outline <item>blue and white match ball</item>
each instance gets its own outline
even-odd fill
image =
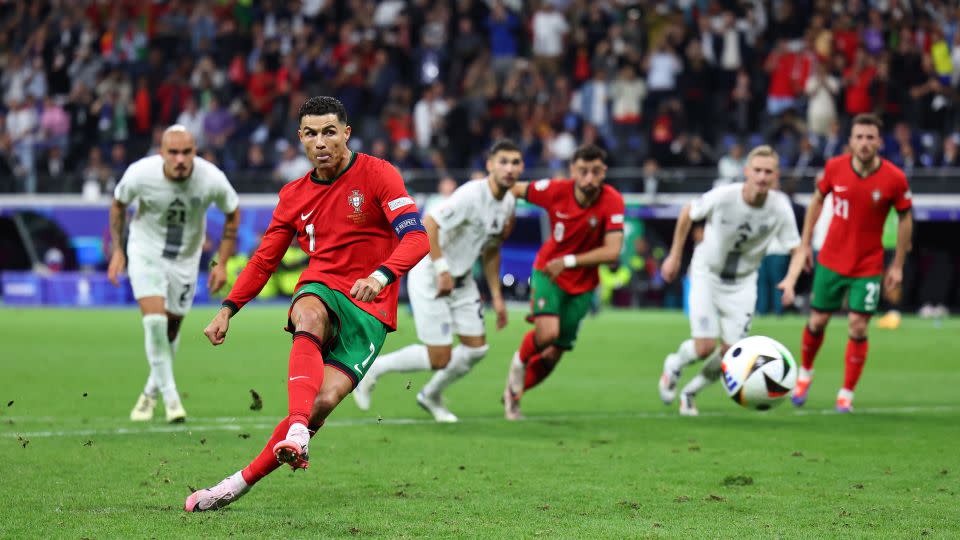
[[[790,351],[778,341],[765,336],[750,336],[739,341],[730,347],[723,357],[721,367],[724,386],[729,396],[737,403],[750,409],[767,410],[779,404],[795,387],[798,375],[798,367]]]

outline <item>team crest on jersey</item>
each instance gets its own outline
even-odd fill
[[[881,198],[881,194],[880,190],[875,189],[872,193],[872,197],[874,202],[879,202]]]
[[[361,213],[361,208],[363,204],[364,200],[364,195],[358,190],[353,190],[348,196],[348,203],[353,207],[355,215]]]
[[[598,219],[594,216],[591,215],[588,221],[589,225],[591,228],[595,228],[598,224]]]

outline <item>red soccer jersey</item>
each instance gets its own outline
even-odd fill
[[[352,300],[356,305],[395,330],[399,286],[396,279],[418,262],[429,252],[429,243],[414,202],[407,192],[400,174],[389,162],[364,154],[354,153],[351,162],[334,181],[322,181],[313,176],[313,171],[283,187],[271,221],[257,250],[238,278],[225,303],[238,309],[257,295],[276,268],[295,236],[301,248],[309,257],[309,264],[300,277],[298,288],[308,282],[321,282],[350,298],[350,290],[357,279],[365,278],[379,268],[393,279],[371,303]]]
[[[526,195],[526,200],[547,210],[551,226],[551,236],[539,250],[533,268],[543,271],[550,260],[569,254],[577,254],[603,246],[605,233],[623,230],[625,205],[622,195],[614,188],[605,184],[598,199],[589,207],[581,207],[574,197],[574,180],[566,179],[542,180],[529,184]],[[599,282],[598,267],[578,267],[563,270],[557,280],[558,287],[570,294],[578,294],[593,290]]]
[[[819,254],[819,263],[844,276],[853,277],[877,276],[883,273],[883,260],[882,233],[891,205],[899,211],[909,210],[912,206],[911,195],[905,173],[888,161],[882,158],[880,167],[866,178],[862,178],[854,171],[851,154],[845,154],[827,161],[823,177],[816,186],[822,195],[833,193],[833,214],[825,241]]]

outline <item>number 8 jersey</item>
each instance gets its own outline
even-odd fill
[[[114,197],[125,206],[137,201],[137,211],[131,222],[127,249],[128,257],[138,257],[152,260],[161,257],[175,263],[198,266],[205,235],[207,209],[213,202],[223,213],[231,213],[237,209],[239,201],[237,194],[222,171],[211,163],[199,157],[194,157],[192,175],[183,181],[172,181],[165,177],[163,170],[163,159],[159,154],[138,160],[129,166],[115,189]]]
[[[823,178],[817,183],[817,188],[822,195],[833,194],[833,216],[817,262],[846,277],[864,277],[881,275],[883,271],[882,231],[891,206],[901,212],[912,208],[911,195],[905,173],[884,158],[878,168],[866,177],[862,177],[854,171],[850,153],[829,160],[825,166]]]

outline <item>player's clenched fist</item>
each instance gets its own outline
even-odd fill
[[[367,278],[358,279],[350,290],[351,297],[363,302],[370,302],[374,300],[384,286],[374,277],[365,277]]]
[[[229,326],[230,310],[225,308],[222,308],[204,330],[204,334],[210,341],[212,345],[217,346],[224,342]]]

